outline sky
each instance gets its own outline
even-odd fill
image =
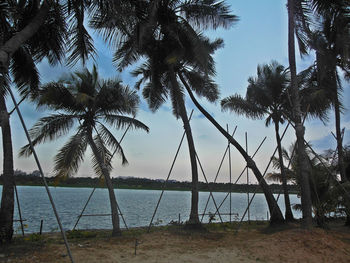
[[[288,68],[287,37],[287,15],[285,1],[267,0],[229,0],[232,12],[239,17],[239,22],[228,30],[207,31],[203,33],[213,39],[220,37],[224,40],[225,46],[216,52],[215,57],[217,73],[216,81],[220,89],[220,100],[215,104],[200,100],[207,111],[224,127],[228,126],[230,134],[237,125],[235,138],[245,149],[246,145],[245,137],[247,132],[248,153],[252,156],[263,139],[267,137],[254,159],[259,169],[263,172],[276,146],[274,128],[265,126],[264,121],[250,120],[232,113],[221,111],[220,103],[221,99],[236,93],[245,96],[248,77],[256,75],[256,68],[258,64],[268,63],[275,60]],[[144,177],[154,179],[166,179],[183,132],[183,123],[172,115],[170,103],[165,103],[156,113],[150,112],[142,96],[137,118],[150,127],[150,133],[135,130],[128,132],[122,144],[124,151],[129,162],[128,166],[122,166],[120,158],[114,157],[112,177],[125,176]],[[191,124],[197,153],[208,181],[213,181],[217,173],[220,162],[227,146],[227,141],[195,107],[188,97],[186,103],[188,114],[194,108],[194,113]],[[131,67],[119,74],[112,62],[113,51],[106,45],[98,34],[93,32],[95,46],[98,54],[94,62],[89,60],[87,67],[91,69],[93,63],[97,64],[100,76],[104,78],[120,77],[125,85],[133,86],[135,80],[130,74]],[[319,153],[336,147],[336,142],[331,133],[334,129],[333,111],[329,113],[330,119],[326,126],[318,120],[307,120],[305,137]],[[15,160],[14,168],[30,172],[37,169],[33,158],[17,158],[21,146],[28,143],[16,113],[11,116],[12,134]],[[44,171],[46,175],[52,175],[54,156],[67,140],[67,136],[56,141],[39,145],[36,149]],[[169,179],[184,181],[191,181],[190,164],[186,139],[182,146]],[[73,72],[82,68],[82,65],[76,65],[73,69],[62,65],[52,67],[44,60],[38,66],[42,83],[58,80],[62,74]],[[35,105],[25,102],[20,107],[28,129],[40,118],[50,113],[42,109],[36,109]],[[350,96],[349,83],[344,83],[344,91],[342,99],[345,107],[342,117],[342,127],[346,127],[344,142],[350,144],[350,119],[349,106]],[[232,173],[231,180],[235,181],[246,165],[237,150],[231,146]],[[95,176],[90,163],[91,152],[87,151],[85,158],[76,176]],[[225,158],[217,182],[230,182],[228,158]],[[299,71],[308,67],[313,61],[312,55],[303,59],[297,56],[297,65]],[[295,139],[294,131],[289,128],[282,143],[287,149]],[[248,176],[250,183],[257,183],[251,171]],[[113,131],[117,138],[121,137],[123,130]],[[205,180],[199,166],[199,181]],[[245,183],[247,179],[246,173],[238,182]],[[8,108],[12,109],[13,105],[8,97]],[[2,168],[2,151],[0,151],[0,164]]]

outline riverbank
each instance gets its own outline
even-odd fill
[[[165,181],[160,179],[154,179],[130,177],[116,177],[112,179],[113,186],[117,189],[155,190],[180,191],[191,191],[192,186],[192,182],[182,181],[170,180],[165,183]],[[259,185],[253,184],[249,185],[245,184],[214,183],[213,183],[198,182],[198,187],[199,191],[204,192],[212,191],[213,192],[223,192],[244,193],[262,193],[262,189]],[[52,177],[47,177],[46,179],[49,186],[56,187],[95,188],[104,188],[105,186],[104,181],[97,178],[85,177],[75,177],[58,180]],[[14,177],[17,186],[43,186],[42,178],[36,175],[19,174]],[[282,185],[276,184],[271,184],[270,189],[275,193],[282,193]],[[289,185],[289,192],[292,194],[298,194],[298,188],[294,185]],[[0,175],[0,186],[2,183],[2,178]]]
[[[343,226],[343,222],[335,222],[329,225],[330,229],[326,230],[317,228],[307,231],[300,228],[298,224],[294,224],[287,227],[271,228],[264,223],[243,224],[239,231],[235,235],[236,224],[214,224],[206,225],[206,231],[200,232],[193,232],[185,230],[180,226],[157,227],[152,229],[151,233],[146,233],[145,229],[133,229],[123,232],[123,237],[110,238],[110,231],[81,231],[68,233],[69,240],[73,256],[76,262],[147,262],[255,262],[344,262],[350,262],[350,229]],[[35,235],[29,235],[24,238],[17,237],[10,246],[0,248],[0,262],[15,262],[19,263],[28,262],[70,262],[60,235],[56,233],[41,236]],[[138,243],[135,256],[135,243],[136,239]]]

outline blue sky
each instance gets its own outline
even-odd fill
[[[213,39],[219,37],[224,39],[225,46],[214,55],[217,65],[217,75],[216,80],[219,85],[221,94],[220,99],[235,93],[244,95],[246,90],[248,77],[256,75],[256,69],[257,65],[275,60],[287,67],[288,63],[287,50],[287,14],[284,1],[267,0],[263,1],[241,0],[229,1],[233,13],[240,18],[239,22],[229,30],[207,31],[206,35]],[[171,112],[171,106],[168,102],[156,114],[149,111],[145,102],[142,98],[137,118],[142,121],[150,127],[150,134],[140,131],[130,131],[122,144],[130,165],[122,167],[118,158],[113,161],[113,176],[132,176],[165,179],[183,132],[183,126],[181,121],[175,119]],[[221,111],[219,100],[215,105],[201,99],[202,104],[216,119],[225,128],[227,123],[231,132],[237,124],[236,138],[245,148],[245,131],[248,135],[248,147],[250,155],[254,152],[263,138],[267,136],[266,140],[255,159],[259,168],[264,170],[276,145],[273,127],[266,128],[263,121],[254,121],[229,113]],[[227,144],[226,140],[200,113],[188,98],[186,104],[188,111],[195,109],[194,117],[191,123],[197,152],[209,181],[213,180]],[[333,113],[330,111],[330,120],[326,126],[318,120],[306,121],[306,139],[311,141],[317,151],[321,152],[326,149],[335,148],[335,141],[330,134],[334,129]],[[112,52],[95,33],[95,43],[98,54],[95,62],[98,66],[100,75],[104,78],[120,77],[124,83],[132,86],[135,80],[129,75],[130,68],[119,74],[112,64]],[[33,158],[17,158],[19,148],[27,143],[17,116],[14,113],[11,119],[15,160],[15,168],[30,172],[36,168]],[[63,146],[66,138],[54,142],[41,145],[37,147],[39,158],[46,174],[50,174],[54,163],[53,159],[59,148]],[[171,179],[182,180],[191,180],[189,159],[186,140],[175,165]],[[44,60],[38,67],[43,83],[53,80],[57,80],[63,73],[75,71],[63,66],[51,67]],[[48,113],[42,110],[37,111],[34,104],[24,103],[20,106],[29,128],[41,117]],[[235,149],[231,148],[232,156],[232,176],[234,181],[245,166],[243,159]],[[94,176],[89,161],[91,153],[87,152],[85,156],[85,161],[78,172],[78,176]],[[228,163],[226,159],[217,181],[224,182],[229,181],[228,170]],[[349,83],[344,83],[343,102],[348,109],[350,100]],[[312,57],[308,57],[302,60],[298,56],[298,69],[302,70],[311,64]],[[289,129],[283,142],[284,147],[288,147],[294,140],[294,132]],[[342,117],[342,125],[348,130],[350,126],[350,114],[346,108]],[[344,142],[350,144],[350,135],[346,132]],[[115,131],[116,135],[119,139],[123,131]],[[252,172],[250,182],[255,182]],[[199,174],[200,180],[204,182],[203,175]],[[82,65],[76,65],[74,69],[79,69]],[[7,105],[12,108],[10,100]],[[87,63],[90,68],[93,62]]]

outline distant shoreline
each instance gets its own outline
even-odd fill
[[[113,185],[117,189],[151,190],[181,191],[191,191],[192,182],[183,182],[172,180],[167,182],[164,188],[164,180],[157,179],[157,180],[145,178],[128,177],[126,178],[122,177],[112,178]],[[262,193],[262,189],[258,185],[236,184],[222,183],[209,183],[199,182],[198,186],[199,192],[223,192],[244,193]],[[105,188],[103,180],[99,180],[98,178],[84,177],[75,177],[58,180],[52,177],[46,177],[49,186],[56,187],[66,187],[89,188]],[[17,186],[43,186],[42,177],[35,175],[21,174],[23,175],[15,175],[15,181]],[[279,193],[283,194],[282,185],[276,184],[271,184],[270,187],[273,193],[277,194]],[[296,194],[299,192],[295,185],[289,185],[289,193]],[[0,185],[2,185],[2,176],[0,176]]]

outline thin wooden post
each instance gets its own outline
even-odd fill
[[[228,156],[229,172],[229,187],[230,199],[229,206],[230,204],[229,214],[230,212],[229,219],[231,224],[232,220],[232,179],[231,162],[231,158],[230,143],[228,139]],[[229,133],[229,128],[227,123],[227,133]]]
[[[246,169],[247,189],[247,196],[248,212],[248,221],[250,225],[250,212],[249,199],[250,201],[249,192],[249,169]],[[246,131],[245,133],[246,149],[247,156],[248,154],[249,156],[248,151],[248,136]]]
[[[24,229],[22,216],[20,204],[18,195],[17,186],[15,182],[14,185],[15,193],[17,205],[20,221],[21,226],[22,236],[24,236]]]
[[[39,234],[42,235],[43,221],[44,220],[41,220],[40,225],[40,230]]]

